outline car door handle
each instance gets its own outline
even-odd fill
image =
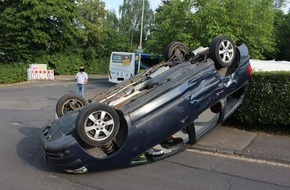
[[[185,123],[188,118],[188,116],[185,117],[179,121],[182,123]]]

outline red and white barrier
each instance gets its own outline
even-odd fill
[[[54,80],[54,71],[52,70],[46,70],[32,69],[28,69],[27,72],[28,76],[28,80]]]
[[[47,70],[47,75],[48,79],[53,80],[54,80],[54,70]]]

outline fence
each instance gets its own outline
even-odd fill
[[[54,70],[48,70],[32,69],[28,69],[27,72],[27,77],[28,75],[27,79],[30,80],[54,80]]]
[[[54,71],[52,70],[47,70],[47,65],[45,64],[30,64],[28,69],[27,70],[27,80],[54,80]]]

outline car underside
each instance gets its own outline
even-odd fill
[[[51,165],[64,170],[77,173],[130,166],[147,163],[162,159],[175,154],[187,148],[194,143],[209,131],[223,122],[235,111],[242,102],[248,90],[251,73],[251,67],[249,63],[249,53],[245,44],[234,44],[228,36],[220,36],[215,38],[208,47],[200,47],[193,51],[189,52],[183,43],[177,42],[170,43],[165,50],[166,61],[159,64],[87,100],[75,95],[66,95],[60,98],[56,106],[57,120],[43,129],[44,156]]]

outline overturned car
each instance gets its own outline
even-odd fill
[[[55,167],[69,172],[80,173],[131,166],[153,162],[175,154],[189,147],[210,130],[219,125],[229,117],[242,102],[247,92],[252,71],[249,61],[249,53],[245,44],[236,44],[227,36],[218,36],[210,43],[209,47],[201,47],[189,52],[182,42],[172,42],[165,48],[165,56],[166,62],[161,63],[139,74],[127,81],[121,83],[87,100],[75,95],[65,95],[58,100],[56,107],[56,113],[59,118],[52,123],[44,127],[42,137],[44,156],[47,162]]]

